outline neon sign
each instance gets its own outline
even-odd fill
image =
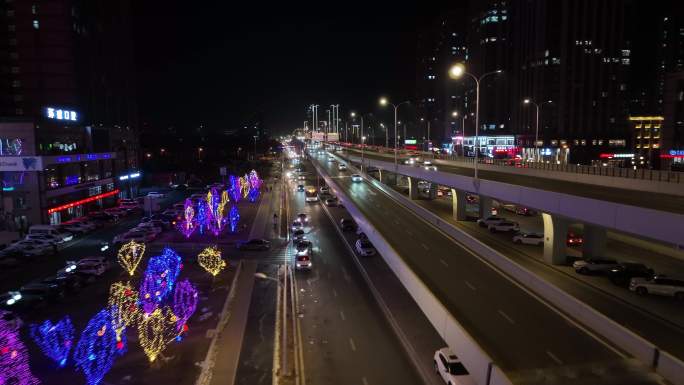
[[[635,155],[632,153],[602,153],[598,156],[603,159],[622,158],[630,158],[628,159],[634,158]]]
[[[46,118],[63,121],[78,121],[78,114],[76,111],[57,108],[51,107],[46,107]]]
[[[126,174],[128,175],[123,175],[119,176],[119,180],[122,181],[126,180],[139,178],[141,176],[140,172],[135,172],[137,173]]]
[[[81,205],[118,194],[120,191],[119,189],[115,189],[115,190],[108,192],[89,197],[84,199],[68,203],[67,204],[48,209],[48,214],[50,214],[68,209],[77,206]]]

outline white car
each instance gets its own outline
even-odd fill
[[[361,175],[359,174],[352,174],[351,177],[352,182],[362,182],[363,179]]]
[[[341,171],[347,170],[347,166],[343,163],[340,163],[338,166],[338,170]]]
[[[672,278],[661,275],[657,275],[650,279],[642,278],[632,278],[630,282],[629,289],[641,295],[651,294],[674,297],[679,300],[684,300],[684,280]]]
[[[366,239],[358,239],[355,244],[355,248],[359,255],[364,256],[372,256],[376,254],[376,250],[373,246],[371,242]]]
[[[506,218],[494,216],[490,216],[490,217],[478,219],[477,222],[480,227],[489,227],[490,225],[504,221],[506,221]]]
[[[297,270],[311,270],[312,266],[311,256],[310,249],[307,249],[307,251],[297,253],[297,254],[295,258],[295,266]]]
[[[519,224],[515,222],[509,221],[501,221],[501,222],[490,224],[487,229],[491,232],[515,232],[519,231]]]
[[[11,251],[18,251],[22,253],[27,256],[41,256],[53,253],[54,251],[54,246],[48,243],[38,243],[33,240],[31,241],[21,241],[14,244],[7,248],[6,250]]]
[[[512,238],[513,242],[517,244],[538,245],[544,245],[544,234],[534,233],[521,232],[521,233],[516,235]]]
[[[620,264],[615,260],[610,259],[594,258],[588,258],[590,259],[579,260],[574,262],[573,267],[577,273],[583,274],[600,273],[606,273],[612,269],[617,267]]]
[[[161,233],[163,230],[162,228],[154,225],[154,223],[150,222],[143,222],[145,223],[141,223],[134,229],[142,229],[146,231],[152,232],[156,235]]]
[[[454,353],[447,347],[435,351],[434,358],[433,357],[435,371],[439,374],[445,384],[452,385],[475,385],[476,383],[467,370]]]
[[[45,234],[28,234],[25,238],[25,240],[32,240],[45,241],[50,243],[51,244],[59,244],[64,242],[63,238],[55,235]]]

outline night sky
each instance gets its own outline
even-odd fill
[[[200,2],[154,1],[136,1],[135,15],[136,37],[135,43],[139,90],[138,101],[143,121],[154,127],[162,128],[171,125],[188,128],[203,124],[212,131],[235,128],[255,113],[261,112],[266,125],[274,132],[290,132],[305,120],[305,106],[314,102],[323,106],[338,102],[346,112],[352,109],[368,112],[377,110],[377,100],[382,90],[396,100],[410,98],[414,92],[416,39],[415,31],[418,24],[438,13],[437,8],[428,10],[414,4],[407,6],[397,2],[379,4],[338,2],[334,11],[329,9],[332,3],[299,4],[284,2],[277,6],[255,1],[251,5],[236,5],[231,2]],[[320,107],[319,116],[325,119],[325,107]]]

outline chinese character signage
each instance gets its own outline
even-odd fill
[[[58,108],[51,107],[47,107],[45,111],[46,111],[46,117],[49,119],[64,121],[74,121],[74,122],[78,120],[78,113],[75,111]]]

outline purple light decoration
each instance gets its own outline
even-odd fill
[[[188,320],[195,312],[199,298],[197,290],[190,282],[189,280],[185,279],[179,283],[174,292],[173,312],[176,316],[178,318],[177,325],[179,333],[183,333],[187,328],[186,324]]]
[[[4,385],[8,384],[19,385],[36,385],[40,383],[38,379],[34,377],[30,370],[28,354],[26,347],[20,339],[18,330],[0,317],[0,384]]]
[[[182,268],[182,261],[180,256],[170,248],[167,247],[163,249],[162,254],[151,258],[148,262],[143,281],[140,288],[140,299],[144,313],[149,314],[155,310],[166,296],[171,292],[180,272]]]
[[[242,196],[241,191],[241,187],[240,183],[239,178],[233,175],[230,175],[229,180],[229,192],[232,203],[238,204]]]
[[[67,316],[54,324],[49,319],[39,325],[33,323],[30,327],[30,335],[45,355],[57,363],[61,367],[65,366],[74,341],[74,328],[70,318]]]
[[[239,212],[237,208],[237,205],[232,205],[229,213],[229,217],[230,231],[234,233],[236,232],[237,226],[239,222],[240,218]]]
[[[145,314],[150,314],[157,309],[161,300],[162,289],[159,280],[152,274],[146,273],[143,278],[139,291],[140,291],[140,300],[141,307]]]
[[[196,229],[195,217],[195,213],[191,199],[186,199],[184,205],[184,216],[183,220],[178,223],[177,227],[180,232],[185,235],[186,238],[189,238]]]
[[[258,198],[262,182],[255,170],[253,170],[245,177],[249,183],[249,189],[248,198],[250,202],[255,202]]]
[[[123,340],[117,342],[116,333],[112,323],[113,321],[109,310],[104,309],[99,312],[90,320],[82,333],[74,354],[74,358],[77,368],[81,370],[84,374],[88,385],[95,385],[100,383],[113,364],[116,356],[121,355],[120,351],[125,349]]]

